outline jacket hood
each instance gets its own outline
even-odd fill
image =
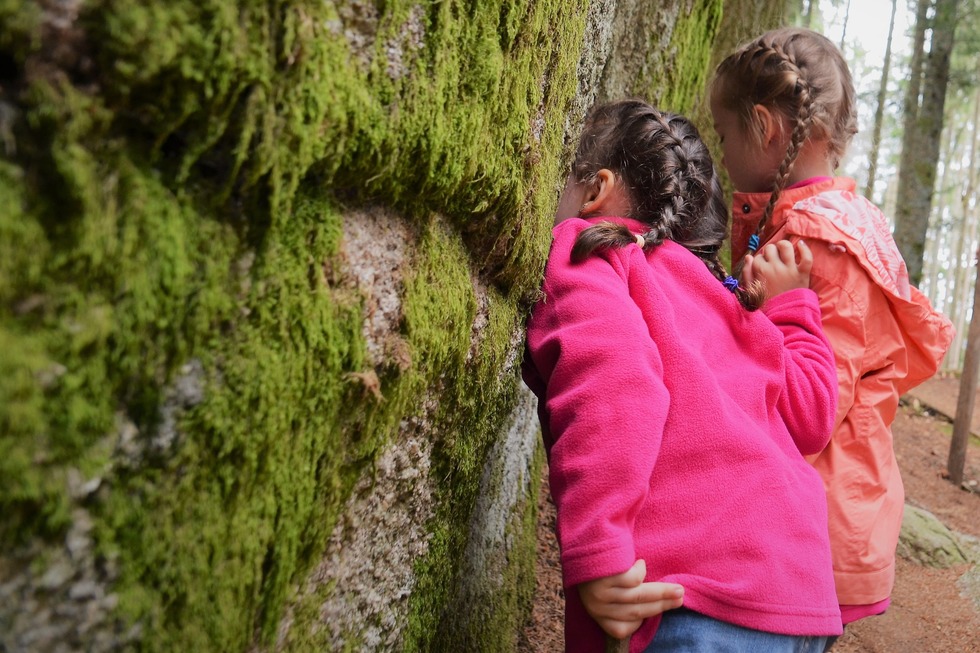
[[[809,241],[819,240],[845,250],[857,260],[862,268],[883,291],[891,304],[893,313],[901,328],[909,354],[909,374],[899,388],[902,393],[934,375],[953,338],[954,330],[949,320],[932,307],[928,299],[910,283],[906,265],[893,239],[887,219],[877,206],[855,192],[855,182],[851,179],[839,177],[826,181],[785,191],[777,202],[771,221],[761,238],[763,243],[793,235]],[[735,193],[734,201],[732,236],[733,262],[738,251],[744,256],[749,238],[754,232],[769,197],[768,193]]]

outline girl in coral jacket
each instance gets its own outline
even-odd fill
[[[892,444],[891,425],[897,412],[900,395],[934,374],[952,339],[952,326],[909,281],[906,266],[890,234],[887,220],[873,203],[855,194],[855,181],[832,175],[857,126],[853,86],[848,68],[838,49],[825,37],[809,30],[789,28],[768,32],[726,58],[719,66],[710,90],[711,109],[724,152],[723,162],[737,191],[733,202],[732,261],[771,242],[806,240],[814,254],[809,286],[819,298],[824,330],[835,351],[840,391],[833,436],[827,448],[810,458],[826,485],[836,586],[844,624],[886,611],[894,581],[896,552],[905,496]]]
[[[548,456],[566,598],[565,637],[566,651],[601,652],[605,633],[617,638],[632,636],[629,651],[822,651],[828,638],[842,631],[831,572],[824,492],[820,478],[802,455],[820,452],[828,441],[836,407],[837,384],[833,354],[821,330],[816,294],[806,288],[811,254],[804,243],[769,245],[746,267],[747,289],[728,276],[717,255],[727,232],[727,214],[709,153],[690,121],[633,100],[598,107],[588,118],[559,207],[541,298],[528,323],[524,378],[539,398],[539,415]]]

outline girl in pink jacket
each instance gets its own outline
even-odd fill
[[[903,487],[892,445],[891,425],[897,412],[900,395],[934,374],[953,336],[952,326],[909,281],[906,266],[890,234],[887,220],[873,203],[855,194],[854,180],[832,176],[856,128],[853,84],[845,61],[833,43],[811,30],[787,28],[768,32],[723,60],[711,87],[711,109],[724,152],[723,162],[737,191],[734,199],[732,237],[733,262],[770,242],[807,240],[814,257],[809,286],[818,295],[824,329],[835,351],[840,398],[830,445],[810,458],[826,486],[836,587],[844,624],[885,611],[894,582],[896,549],[904,505]]]
[[[727,215],[709,153],[690,122],[634,100],[599,107],[589,115],[560,204],[541,298],[528,322],[525,380],[539,398],[539,413],[548,456],[566,598],[566,651],[601,652],[605,632],[620,639],[632,635],[630,652],[713,650],[815,652],[842,629],[831,574],[824,491],[819,477],[802,455],[820,452],[827,443],[835,414],[837,389],[833,355],[821,329],[816,295],[806,287],[811,254],[805,244],[769,246],[747,267],[748,291],[727,275],[717,255],[727,232]]]

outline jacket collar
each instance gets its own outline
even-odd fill
[[[731,240],[732,263],[739,260],[747,253],[749,239],[755,232],[771,193],[742,193],[736,192],[733,196]],[[854,180],[846,177],[835,177],[808,185],[784,190],[777,201],[771,218],[763,234],[760,234],[760,246],[765,243],[785,222],[787,210],[800,201],[830,190],[845,190],[854,192],[856,185]]]

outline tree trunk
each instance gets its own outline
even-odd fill
[[[954,38],[958,0],[938,0],[932,33],[931,47],[923,81],[923,97],[920,109],[911,130],[907,132],[901,156],[899,194],[895,240],[906,261],[912,283],[918,285],[922,274],[924,244],[936,176],[940,140],[943,124],[951,54]]]
[[[847,6],[846,4],[845,14],[842,27],[842,31],[839,45],[839,49],[843,52],[845,47],[845,39],[847,31],[851,6],[851,0],[847,0]]]
[[[819,0],[808,0],[805,14],[803,16],[803,26],[807,28],[811,28],[813,24],[813,19],[816,14],[819,13]]]
[[[881,134],[884,117],[887,89],[890,73],[893,35],[897,10],[897,0],[892,0],[892,6],[881,79],[878,92],[872,139],[871,150],[869,156],[869,172],[864,194],[869,199],[873,200],[881,138]]]
[[[962,373],[956,415],[947,466],[950,481],[958,487],[963,481],[967,450],[971,427],[976,392],[978,368],[980,370],[980,313],[980,274],[974,282],[973,314],[970,324],[967,346],[967,351]],[[961,196],[961,203],[964,222],[969,221],[975,232],[977,207],[974,201],[978,182],[977,162],[978,141],[980,141],[980,129],[977,124],[980,119],[980,89],[975,94],[967,183]]]
[[[974,298],[974,310],[970,324],[966,355],[960,384],[953,432],[947,466],[950,481],[958,487],[963,481],[966,456],[972,421],[977,384],[977,374],[980,367],[980,313],[977,309],[980,305],[980,275],[978,275],[978,281],[975,285]],[[980,249],[976,254],[980,259]]]
[[[945,243],[939,243],[939,247],[932,257],[930,264],[943,273],[945,278],[945,306],[941,309],[950,319],[954,325],[964,324],[972,293],[963,293],[968,271],[972,269],[969,258],[973,250],[973,244],[966,240],[967,225],[965,214],[953,215],[953,208],[957,204],[954,198],[955,181],[949,181],[957,176],[949,162],[956,160],[963,130],[947,130],[947,142],[943,156],[945,163],[940,180],[934,234],[950,234]],[[958,328],[949,351],[943,363],[945,369],[958,369],[960,365],[960,355],[965,337],[964,329]],[[941,260],[939,252],[948,252],[951,256],[944,266]],[[951,223],[948,228],[943,229],[947,216]],[[948,215],[943,215],[943,207],[948,207]]]
[[[941,294],[943,285],[943,267],[938,261],[940,252],[945,250],[945,241],[944,234],[939,224],[932,224],[927,235],[927,243],[924,272],[919,288],[924,293],[932,300],[934,308],[939,312],[947,313],[945,305],[946,299],[945,294]]]
[[[956,284],[948,291],[956,298],[953,309],[947,313],[957,330],[950,350],[954,355],[947,355],[947,360],[944,364],[944,369],[961,369],[961,355],[966,337],[965,325],[970,304],[970,290],[973,286],[975,269],[967,258],[968,254],[975,246],[977,223],[975,214],[976,210],[971,201],[976,192],[977,178],[977,151],[980,132],[977,128],[977,121],[980,117],[980,91],[976,91],[974,101],[972,131],[968,136],[969,142],[968,166],[966,170],[966,178],[960,192],[960,223],[957,232],[956,248],[957,256],[951,260]],[[956,201],[951,198],[950,205]]]
[[[909,81],[906,91],[904,103],[904,117],[903,144],[904,142],[904,135],[910,133],[919,111],[923,63],[925,56],[925,34],[929,26],[928,12],[932,5],[933,0],[918,0],[917,4],[912,53],[910,64]]]

